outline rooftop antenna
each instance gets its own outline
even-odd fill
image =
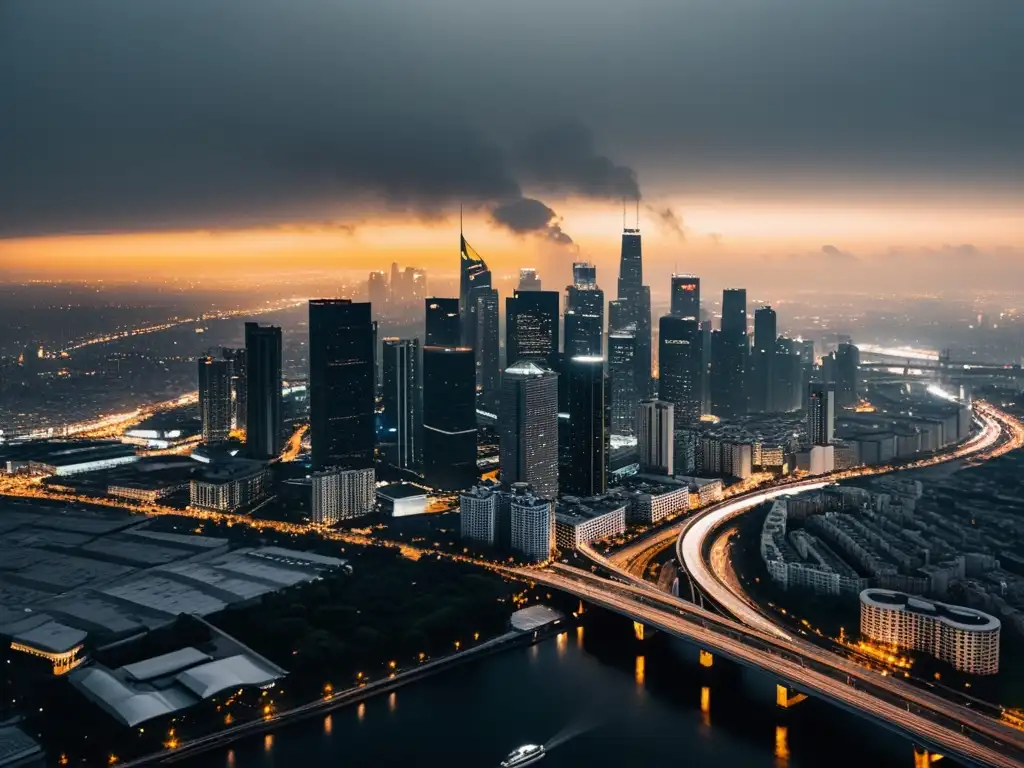
[[[463,236],[463,205],[460,201],[460,237]]]
[[[636,229],[639,230],[639,197],[637,197],[636,202]]]
[[[626,202],[625,197],[622,198],[623,210],[623,229],[627,228],[626,227]]]

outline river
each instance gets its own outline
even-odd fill
[[[515,746],[530,742],[550,744],[543,768],[590,766],[708,766],[732,768],[838,766],[914,766],[913,750],[908,741],[818,701],[808,700],[787,711],[775,707],[775,686],[771,678],[721,662],[706,670],[696,665],[696,651],[663,635],[639,643],[628,638],[628,625],[604,624],[576,628],[536,645],[500,653],[309,721],[180,763],[185,768],[334,768],[350,766],[446,766],[454,768],[494,768]]]

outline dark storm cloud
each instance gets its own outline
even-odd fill
[[[914,4],[877,0],[735,0],[729,3],[648,0],[599,8],[589,0],[438,0],[422,4],[402,0],[248,0],[244,2],[103,0],[62,4],[59,13],[37,0],[0,0],[0,234],[192,227],[227,227],[305,220],[358,221],[380,207],[438,216],[461,202],[481,210],[546,194],[636,199],[640,175],[648,192],[735,189],[784,194],[805,181],[820,195],[853,187],[876,189],[1003,190],[1019,194],[1024,157],[1024,100],[1011,98],[1024,78],[1024,17],[997,0],[932,0],[925,15]]]
[[[687,239],[687,230],[682,216],[670,207],[666,206],[657,207],[648,204],[645,209],[654,214],[655,214],[657,223],[666,231],[676,236],[681,240],[685,242]]]
[[[834,245],[826,244],[821,247],[820,251],[822,255],[831,259],[850,261],[856,261],[857,257],[851,253],[842,250]]]
[[[545,188],[558,192],[568,192],[594,198],[639,200],[641,195],[635,171],[628,167],[617,164],[596,150],[593,136],[584,126],[576,122],[564,122],[537,132],[526,141],[516,154],[516,160],[527,179]]]
[[[556,212],[540,201],[532,198],[523,198],[498,205],[491,212],[492,219],[519,234],[540,234],[552,242],[567,245],[573,242],[570,236],[562,230]]]

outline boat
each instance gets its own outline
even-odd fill
[[[501,762],[501,768],[518,768],[535,763],[545,756],[545,750],[543,746],[532,744],[526,744],[515,749],[505,760]]]

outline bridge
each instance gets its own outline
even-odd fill
[[[926,466],[956,459],[990,459],[1024,445],[1024,424],[987,403],[977,402],[974,407],[983,429],[953,451],[898,467],[865,467],[820,477],[781,481],[772,487],[751,490],[690,516],[680,524],[658,530],[607,559],[586,547],[580,553],[611,574],[611,579],[556,563],[545,570],[526,569],[518,575],[576,596],[585,601],[697,645],[705,662],[717,655],[777,677],[783,700],[791,692],[819,697],[908,738],[922,748],[977,766],[1024,766],[1024,732],[898,679],[876,672],[794,636],[773,623],[751,603],[717,576],[704,560],[704,543],[724,522],[772,498],[819,488],[836,480]],[[630,571],[632,564],[648,562],[650,553],[670,546],[674,538],[677,558],[691,582],[693,604],[663,592]],[[693,603],[705,598],[734,618],[724,618]]]
[[[1019,364],[1011,363],[968,361],[953,361],[948,350],[938,353],[921,350],[881,347],[873,345],[860,345],[861,360],[858,367],[862,371],[882,372],[903,371],[904,375],[912,371],[935,373],[947,377],[995,376],[1013,378],[1024,378],[1024,368]]]
[[[969,765],[1010,768],[1024,765],[1024,732],[892,677],[877,673],[804,641],[751,628],[659,591],[651,585],[631,577],[618,581],[558,563],[545,569],[521,569],[515,575],[572,595],[588,603],[696,645],[708,661],[715,656],[774,675],[784,696],[807,695],[821,698],[910,739],[916,745],[931,752],[949,756]]]

